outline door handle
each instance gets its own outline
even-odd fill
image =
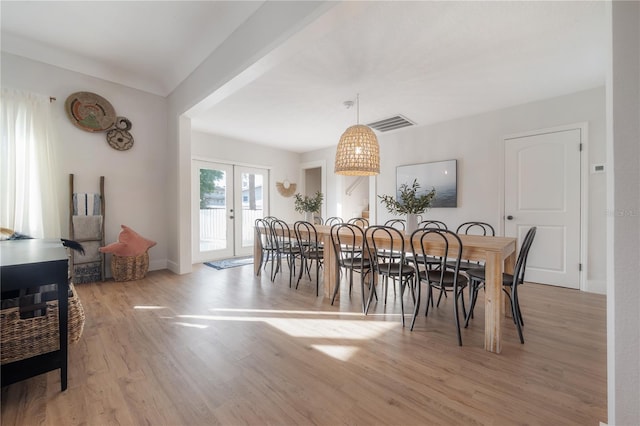
[[[512,220],[515,218],[511,215],[509,215],[505,218],[507,218],[507,220]]]
[[[229,219],[234,219],[234,216],[229,216]]]

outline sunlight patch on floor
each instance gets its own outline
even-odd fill
[[[209,327],[210,326],[199,324],[190,323],[184,322],[174,322],[174,324],[179,325],[185,327],[192,328],[205,329]]]
[[[132,307],[135,310],[155,310],[166,309],[166,307],[164,306],[144,305],[136,305]]]
[[[397,322],[382,322],[330,319],[273,318],[269,317],[214,316],[204,315],[177,315],[177,318],[216,321],[232,321],[263,322],[293,337],[306,338],[324,338],[343,339],[362,340],[374,338],[389,330],[398,326]]]
[[[311,347],[331,357],[344,362],[348,361],[360,348],[353,346],[331,345],[311,345]]]
[[[210,311],[215,312],[229,312],[252,313],[279,314],[304,315],[329,315],[352,316],[362,316],[362,313],[352,312],[337,312],[317,311],[313,311],[281,310],[259,309],[242,309],[220,308],[211,308]]]
[[[361,312],[321,311],[314,311],[280,310],[258,309],[243,309],[221,308],[212,308],[208,311],[215,312],[227,312],[250,313],[277,314],[306,315],[329,316],[352,316],[365,318]],[[400,317],[400,314],[388,313],[369,313],[366,317]]]

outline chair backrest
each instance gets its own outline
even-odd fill
[[[418,228],[421,229],[431,228],[447,230],[448,228],[446,224],[444,222],[436,220],[423,220],[418,224]]]
[[[323,225],[324,223],[324,221],[322,217],[320,216],[314,216],[313,219],[313,223],[316,225]]]
[[[406,228],[406,223],[404,219],[390,219],[385,222],[384,226],[388,226],[404,231]]]
[[[342,218],[340,217],[331,217],[327,218],[324,224],[327,226],[332,226],[336,224],[339,224],[344,222]]]
[[[357,218],[352,218],[348,220],[348,224],[352,224],[360,227],[361,228],[365,228],[369,226],[369,223],[368,219],[361,217],[355,217]]]
[[[400,266],[399,275],[402,275],[402,268],[406,265],[405,258],[405,238],[404,233],[400,230],[391,226],[372,226],[367,229],[365,233],[367,244],[371,248],[370,253],[374,268],[380,273],[390,274],[392,264],[389,260],[388,255],[394,252],[398,256],[395,260]],[[378,241],[385,241],[384,247],[379,247]]]
[[[261,219],[263,219],[269,223],[274,222],[272,221],[277,220],[277,217],[273,216],[266,216]]]
[[[259,245],[260,251],[267,247],[272,247],[271,240],[271,228],[269,222],[263,218],[259,218],[254,221],[255,225],[255,229],[256,233],[255,240]]]
[[[513,285],[523,284],[524,278],[526,267],[527,260],[530,249],[536,233],[537,227],[534,226],[529,229],[525,237],[521,246],[519,254],[515,264],[514,273]]]
[[[362,267],[364,260],[367,256],[364,255],[368,249],[364,231],[361,227],[353,224],[341,223],[332,226],[330,231],[332,243],[340,266],[345,266],[345,260],[354,263],[356,267]],[[355,263],[352,259],[356,259]],[[359,258],[359,264],[357,260]]]
[[[455,275],[454,286],[457,286],[457,282],[463,247],[460,237],[455,233],[449,230],[436,228],[422,228],[413,232],[411,236],[411,242],[413,257],[417,269],[418,267],[420,258],[425,259],[428,257],[439,259],[440,263],[435,269],[439,270],[441,275],[440,281],[442,282],[445,270],[453,271]],[[443,251],[441,256],[435,257],[432,253],[428,253],[424,246],[428,240],[435,243],[439,242],[443,244]]]
[[[275,248],[279,251],[286,250],[293,246],[292,239],[295,238],[295,234],[291,231],[288,225],[285,221],[279,219],[275,219],[270,223],[272,238],[272,242]]]
[[[316,250],[319,246],[317,232],[316,228],[312,223],[304,221],[298,221],[294,223],[294,231],[296,236],[297,242],[299,247],[305,247],[310,250]],[[302,252],[303,255],[307,255],[308,253],[305,249]]]
[[[492,225],[485,222],[471,221],[470,222],[466,222],[459,225],[456,231],[457,234],[476,235],[491,236],[495,236],[495,231]]]

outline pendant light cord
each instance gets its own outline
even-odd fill
[[[357,124],[359,124],[359,92],[356,97],[357,116]]]

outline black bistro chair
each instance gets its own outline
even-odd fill
[[[440,257],[429,255],[420,255],[414,259],[413,255],[408,255],[407,257],[409,261],[413,261],[425,266],[428,269],[436,269],[441,265],[442,261]],[[436,220],[424,220],[418,223],[418,229],[433,229],[448,230],[447,226],[444,222]]]
[[[369,220],[363,217],[356,217],[354,218],[349,219],[347,223],[352,224],[364,229],[365,228],[369,226]]]
[[[513,320],[516,325],[521,343],[524,343],[522,328],[524,324],[518,298],[518,288],[524,281],[527,260],[530,249],[536,233],[537,228],[534,226],[529,229],[523,241],[515,266],[513,274],[503,273],[503,290],[509,298],[512,311]],[[465,323],[465,327],[467,327],[476,303],[479,289],[484,286],[485,280],[485,268],[478,268],[476,269],[470,269],[466,272],[470,279],[472,294],[469,311]]]
[[[361,285],[362,307],[363,313],[366,313],[365,283],[365,276],[372,273],[372,264],[368,252],[368,248],[364,230],[356,225],[343,223],[332,226],[331,231],[331,239],[337,261],[340,268],[340,274],[337,278],[331,302],[333,304],[340,289],[341,276],[343,269],[349,274],[349,294],[351,294],[353,283],[353,276],[354,272],[361,274]],[[375,291],[375,287],[371,287],[371,291]]]
[[[396,279],[400,281],[400,297],[402,321],[403,327],[405,323],[404,312],[404,292],[408,285],[413,295],[416,272],[416,268],[408,263],[405,258],[405,237],[403,232],[390,226],[371,226],[365,232],[367,243],[372,249],[370,252],[372,263],[372,267],[375,274],[382,276],[383,280],[384,294],[384,305],[387,301],[388,285],[389,277],[396,283]],[[400,256],[391,263],[388,256],[380,255],[386,253],[393,253]],[[365,313],[367,313],[372,300],[374,292],[370,291]],[[381,241],[385,241],[384,248],[379,246]],[[371,285],[373,289],[374,284],[372,281]]]
[[[282,257],[284,256],[287,262],[289,269],[289,287],[292,287],[292,278],[295,274],[296,262],[297,259],[302,259],[301,249],[298,245],[295,237],[295,233],[291,230],[286,222],[282,220],[276,219],[271,223],[272,239],[272,243],[275,248],[275,256],[276,266],[275,271],[272,264],[272,273],[271,280],[274,281],[277,274],[282,269]]]
[[[255,219],[255,241],[260,250],[259,266],[258,271],[264,266],[265,270],[270,259],[273,259],[276,249],[272,242],[272,236],[270,224],[266,219],[262,218]]]
[[[433,228],[439,229],[448,230],[446,223],[436,220],[424,220],[418,223],[418,229]]]
[[[300,249],[302,262],[296,285],[296,290],[305,271],[311,281],[310,267],[315,263],[316,277],[316,296],[319,296],[319,283],[320,269],[323,263],[324,255],[324,247],[319,243],[317,231],[314,225],[309,222],[303,221],[294,222],[294,230],[297,240],[297,244]]]
[[[324,225],[327,226],[332,226],[336,224],[339,224],[344,222],[342,218],[334,216],[335,217],[330,217],[326,219]]]
[[[495,236],[495,231],[492,225],[484,222],[466,222],[457,227],[456,234],[472,235],[489,236]],[[476,268],[483,266],[479,261],[462,260],[460,263],[460,270],[464,272],[469,269]]]
[[[464,290],[468,284],[468,279],[459,273],[459,264],[463,246],[461,241],[457,234],[448,230],[433,228],[417,229],[411,236],[411,242],[414,259],[427,256],[424,246],[427,241],[442,244],[442,256],[439,257],[441,264],[436,268],[423,270],[418,273],[417,294],[411,328],[413,330],[419,309],[421,297],[421,282],[427,283],[428,288],[425,315],[428,315],[429,307],[433,305],[433,290],[439,291],[437,306],[438,308],[443,294],[449,292],[453,294],[453,308],[456,325],[458,345],[462,345],[460,325],[459,304],[460,298],[462,303],[463,319],[466,315],[464,300]],[[452,268],[446,265],[447,259],[455,259],[456,265]],[[416,262],[416,269],[420,264]]]

